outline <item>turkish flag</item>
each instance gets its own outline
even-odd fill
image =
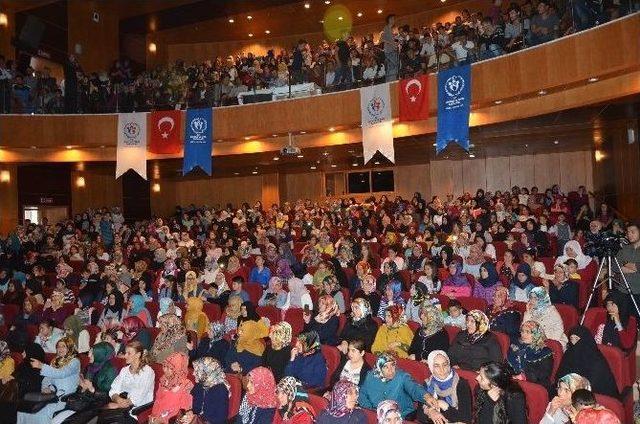
[[[401,80],[398,86],[400,92],[399,97],[400,121],[407,121],[426,120],[428,117],[428,75],[421,75],[417,77]]]
[[[159,154],[171,154],[180,153],[183,143],[182,141],[183,137],[182,112],[179,110],[171,110],[167,111],[150,112],[148,131],[150,134],[149,152]]]

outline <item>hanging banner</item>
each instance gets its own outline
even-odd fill
[[[372,157],[378,151],[392,162],[395,162],[393,140],[393,123],[391,115],[390,90],[389,83],[360,88],[361,114],[362,138],[364,158],[364,163],[367,163]]]
[[[468,151],[469,149],[469,123],[471,92],[471,65],[467,65],[438,72],[438,109],[437,124],[436,153],[440,153],[450,142],[456,142],[463,148]]]
[[[173,154],[180,153],[182,146],[182,136],[183,132],[182,117],[182,111],[178,110],[151,112],[149,118],[149,129],[150,133],[149,142],[149,152],[157,154]]]
[[[409,121],[426,120],[428,117],[428,86],[429,80],[428,75],[421,75],[415,78],[401,80],[398,85],[399,91],[399,99],[400,121]]]
[[[120,113],[118,117],[117,161],[115,178],[117,179],[131,168],[143,178],[147,180],[146,146],[147,142],[147,118],[146,113]]]
[[[201,109],[188,109],[186,115],[186,134],[184,142],[183,176],[198,166],[210,176],[212,172],[212,141],[213,115],[211,107]]]

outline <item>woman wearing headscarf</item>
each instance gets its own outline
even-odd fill
[[[539,384],[545,387],[551,394],[551,376],[553,368],[553,352],[545,345],[546,337],[543,330],[537,322],[533,321],[525,321],[521,327],[521,336],[518,343],[511,344],[507,356],[507,361],[511,368],[516,378]]]
[[[574,259],[578,264],[578,269],[580,270],[584,269],[589,265],[592,260],[591,257],[584,254],[581,247],[579,242],[575,240],[570,240],[565,243],[563,251],[564,254],[556,259],[556,264],[563,264],[570,259]]]
[[[428,302],[424,302],[421,307],[420,317],[422,323],[421,327],[416,330],[410,347],[408,352],[410,359],[425,362],[432,351],[439,350],[447,351],[449,348],[449,340],[448,335],[444,327],[444,322],[442,313],[438,307],[432,305]]]
[[[233,294],[228,298],[228,303],[225,309],[224,314],[224,323],[225,333],[231,332],[237,330],[238,323],[238,319],[242,313],[242,305],[243,301],[240,295]]]
[[[461,261],[456,258],[449,263],[448,268],[450,275],[443,282],[441,290],[441,294],[451,297],[461,297],[471,296],[472,292],[471,286],[466,276],[463,271],[463,265]]]
[[[564,331],[564,325],[561,317],[556,308],[552,303],[546,290],[544,287],[535,287],[530,291],[529,298],[523,318],[523,322],[532,320],[539,324],[544,332],[545,336],[550,339],[559,341],[565,349],[567,342],[567,337]]]
[[[244,374],[256,367],[260,365],[265,348],[265,344],[263,339],[269,335],[269,326],[263,319],[257,318],[257,320],[247,319],[242,321],[239,325],[236,333],[237,337],[234,344],[228,350],[225,360],[226,369],[235,372],[240,372]]]
[[[453,341],[449,350],[449,355],[452,365],[456,365],[464,369],[475,371],[479,369],[481,365],[487,362],[503,362],[503,357],[502,352],[499,344],[496,338],[489,330],[489,321],[486,315],[482,312],[478,310],[472,310],[467,314],[466,321],[466,330],[458,333]]]
[[[361,260],[356,264],[355,271],[356,271],[355,275],[349,283],[349,288],[351,293],[354,293],[361,289],[363,280],[366,276],[371,275],[371,265],[367,261]]]
[[[492,303],[488,308],[486,314],[489,319],[490,330],[504,333],[508,335],[512,343],[518,343],[520,335],[520,325],[522,318],[521,313],[515,309],[513,302],[509,298],[508,293],[508,289],[500,284],[495,291]]]
[[[159,323],[158,321],[161,316],[168,314],[174,314],[180,318],[182,317],[182,312],[181,308],[177,307],[173,300],[168,297],[163,297],[158,301],[159,309],[158,314],[156,318],[156,327],[159,327]]]
[[[437,422],[457,422],[470,423],[472,419],[472,399],[470,386],[464,378],[460,378],[457,372],[452,367],[448,356],[444,350],[435,350],[430,352],[426,360],[431,373],[430,377],[426,380],[424,385],[427,393],[433,397],[431,401],[418,410],[417,415],[418,422],[432,423]]]
[[[628,324],[631,311],[628,295],[617,291],[610,291],[604,301],[607,313],[604,318],[604,322],[601,320],[594,322],[595,336],[596,343],[614,346],[626,352],[635,348],[637,337],[637,326]]]
[[[283,281],[278,277],[274,276],[269,281],[268,288],[264,291],[262,296],[258,302],[258,306],[271,306],[275,307],[279,309],[283,309],[289,302],[289,293],[284,289],[283,285]]]
[[[380,354],[384,352],[392,352],[401,358],[407,358],[409,349],[413,338],[413,333],[404,320],[403,311],[401,305],[394,305],[387,308],[385,315],[385,322],[378,330],[371,349],[372,353],[376,354]]]
[[[322,293],[332,296],[336,302],[340,313],[345,313],[345,301],[344,296],[341,290],[342,288],[338,279],[335,275],[328,275],[323,281],[322,289]]]
[[[285,369],[290,360],[292,347],[291,345],[292,337],[292,329],[289,323],[283,321],[272,326],[269,331],[269,338],[271,342],[266,348],[262,356],[262,365],[271,369],[276,380],[280,380],[284,375]]]
[[[578,374],[574,373],[570,373],[565,375],[558,379],[557,390],[557,394],[549,403],[546,409],[545,414],[539,424],[567,424],[572,423],[569,412],[572,407],[572,394],[577,390],[584,389],[591,390],[591,386],[589,380]]]
[[[193,371],[195,380],[195,384],[191,392],[193,400],[192,409],[193,413],[204,419],[209,424],[223,424],[227,423],[227,419],[229,407],[230,391],[230,385],[227,380],[223,369],[219,361],[210,357],[204,357],[193,361]]]
[[[401,280],[398,274],[398,266],[395,262],[391,260],[383,263],[382,268],[382,273],[378,279],[376,285],[377,291],[383,292],[388,284],[393,282],[401,284]]]
[[[378,424],[393,424],[402,422],[402,413],[398,404],[396,401],[389,399],[388,400],[384,400],[379,403],[376,408],[376,416]]]
[[[368,373],[364,383],[360,388],[359,399],[359,403],[362,407],[371,409],[375,407],[382,401],[388,399],[392,399],[398,402],[402,417],[407,417],[415,412],[414,402],[424,403],[433,398],[426,391],[422,385],[413,380],[412,376],[397,367],[397,358],[391,353],[383,353],[377,357],[374,369]]]
[[[509,286],[509,299],[521,302],[527,302],[529,298],[529,294],[535,286],[531,276],[531,268],[529,264],[525,263],[521,263],[518,267],[516,273]]]
[[[65,331],[66,335],[72,338],[77,348],[77,353],[85,353],[89,351],[90,347],[90,337],[89,333],[84,327],[77,315],[71,315],[65,319],[63,326]]]
[[[239,413],[236,420],[236,424],[258,424],[269,423],[273,421],[278,402],[276,391],[276,385],[274,377],[272,373],[268,368],[262,367],[257,367],[247,373],[246,384],[246,391],[242,399],[240,406]]]
[[[15,362],[11,356],[11,352],[7,342],[3,340],[0,340],[0,388],[13,377],[11,377],[15,370]]]
[[[27,326],[32,325],[39,325],[40,321],[40,317],[37,310],[38,304],[32,297],[26,297],[23,302],[22,309],[14,319],[13,324],[9,329],[6,339],[12,351],[21,351],[27,343],[28,335]]]
[[[229,342],[224,337],[226,332],[223,324],[219,322],[213,322],[209,324],[206,336],[199,339],[197,347],[194,348],[193,342],[188,342],[187,346],[189,350],[189,356],[191,360],[194,360],[205,357],[211,357],[223,363],[230,346]]]
[[[331,295],[325,294],[319,298],[317,315],[312,318],[310,313],[302,315],[305,322],[304,332],[314,331],[319,335],[321,344],[327,344],[333,346],[337,345],[337,336],[339,325],[339,319],[340,311],[337,302]]]
[[[278,408],[276,411],[273,422],[277,424],[311,424],[315,422],[315,418],[316,412],[309,402],[309,398],[308,394],[305,390],[302,383],[293,377],[287,376],[280,380],[276,387],[276,393],[278,400]]]
[[[187,299],[187,309],[184,320],[187,331],[195,331],[199,339],[206,331],[209,324],[209,320],[206,314],[203,312],[204,302],[201,298],[196,298],[192,297]]]
[[[102,330],[105,330],[119,325],[124,317],[126,316],[123,310],[124,306],[124,297],[121,292],[117,290],[113,290],[108,296],[106,305],[101,314],[97,324]]]
[[[145,302],[144,297],[138,294],[130,296],[128,310],[126,314],[127,317],[131,317],[133,316],[137,317],[144,323],[145,327],[153,327],[153,321],[151,316],[149,312],[145,306]]]
[[[185,280],[183,290],[179,299],[179,300],[183,302],[187,299],[191,297],[200,297],[204,296],[204,291],[199,285],[196,272],[192,270],[190,270],[185,273]]]
[[[493,300],[496,289],[501,285],[497,271],[494,264],[491,262],[484,262],[481,266],[479,271],[481,276],[477,279],[479,284],[475,284],[473,291],[473,297],[485,299],[490,304]]]
[[[306,306],[311,311],[314,309],[312,299],[309,291],[306,287],[303,281],[299,278],[295,277],[290,279],[288,284],[289,294],[289,301],[288,308],[299,308],[304,309]]]
[[[193,398],[191,394],[193,384],[188,377],[189,372],[188,365],[188,358],[183,352],[174,352],[165,359],[162,364],[163,368],[163,374],[160,379],[160,383],[155,395],[153,406],[149,420],[149,424],[168,424],[173,417],[177,416],[181,409],[190,409],[193,404]]]
[[[42,381],[41,390],[43,393],[55,391],[58,396],[66,394],[72,393],[77,389],[80,376],[80,362],[77,355],[72,338],[64,337],[57,342],[56,347],[56,354],[50,365],[44,364],[41,360],[31,358],[31,366],[36,369],[40,369],[40,373],[44,378]],[[17,424],[50,424],[54,414],[65,408],[65,403],[61,401],[57,401],[46,405],[43,409],[33,414],[22,412],[18,412],[17,419]]]
[[[410,297],[407,301],[404,309],[404,313],[407,321],[412,321],[421,324],[420,316],[421,308],[424,302],[432,304],[432,299],[429,295],[425,286],[421,284],[412,284],[409,291]],[[433,301],[440,302],[435,300]]]
[[[356,298],[351,303],[351,313],[339,337],[340,342],[338,348],[343,354],[347,354],[348,344],[351,340],[360,339],[364,344],[364,350],[370,351],[378,329],[378,325],[373,319],[371,315],[371,307],[368,301],[362,298]]]
[[[43,349],[39,344],[33,343],[28,343],[22,352],[23,360],[15,369],[12,375],[13,379],[10,381],[4,381],[3,384],[16,384],[16,399],[22,399],[26,393],[38,392],[41,391],[43,377],[38,369],[33,367],[31,360],[35,359],[42,363],[45,361],[45,353]],[[4,400],[0,402],[0,414],[7,422],[12,424],[16,422],[17,408],[17,402],[14,400]]]
[[[357,405],[359,390],[357,385],[345,379],[336,382],[331,393],[328,406],[316,419],[316,424],[367,424],[367,418],[364,412]]]
[[[51,297],[46,301],[43,309],[40,315],[41,321],[47,320],[51,320],[55,321],[58,325],[62,324],[69,315],[70,310],[64,307],[64,293],[56,288],[51,295]]]
[[[377,316],[383,320],[385,316],[385,311],[391,306],[397,306],[404,309],[405,302],[401,294],[402,286],[399,281],[394,280],[386,284],[380,303],[378,310]]]
[[[291,352],[290,360],[285,369],[285,375],[297,378],[307,389],[319,388],[323,387],[327,372],[327,366],[326,361],[321,351],[321,345],[318,334],[314,331],[300,333]]]
[[[576,281],[569,279],[569,268],[564,264],[556,264],[553,269],[554,273],[551,279],[547,275],[543,280],[543,284],[547,289],[552,303],[557,304],[564,304],[571,305],[578,308],[579,292],[579,287]]]
[[[584,377],[591,382],[592,386],[591,388],[594,393],[603,394],[612,397],[618,397],[618,391],[615,379],[606,359],[599,349],[593,337],[587,328],[581,325],[578,325],[570,330],[569,335],[570,342],[562,357],[560,364],[557,371],[557,375],[565,375],[571,373],[575,373]]]
[[[152,360],[158,363],[163,363],[172,353],[177,352],[187,354],[188,350],[187,345],[187,338],[185,326],[179,318],[173,314],[168,314],[161,317],[160,330],[154,342],[150,352]]]
[[[369,304],[371,308],[372,313],[377,316],[377,314],[381,300],[380,294],[377,290],[376,286],[376,280],[374,276],[370,274],[364,276],[361,282],[361,288],[354,293],[354,299],[361,298],[366,300]]]

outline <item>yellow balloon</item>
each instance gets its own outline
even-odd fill
[[[325,11],[323,27],[326,38],[330,41],[335,41],[341,38],[346,33],[351,33],[353,21],[351,13],[347,7],[343,5],[337,4],[331,6]]]

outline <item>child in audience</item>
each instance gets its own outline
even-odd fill
[[[462,330],[466,330],[466,316],[464,312],[464,309],[461,304],[457,299],[452,299],[449,301],[448,312],[444,314],[444,321],[445,325],[454,326],[459,328]]]
[[[569,275],[569,279],[577,281],[581,281],[581,277],[578,271],[578,262],[574,259],[569,259],[564,262],[564,264],[568,267]]]

